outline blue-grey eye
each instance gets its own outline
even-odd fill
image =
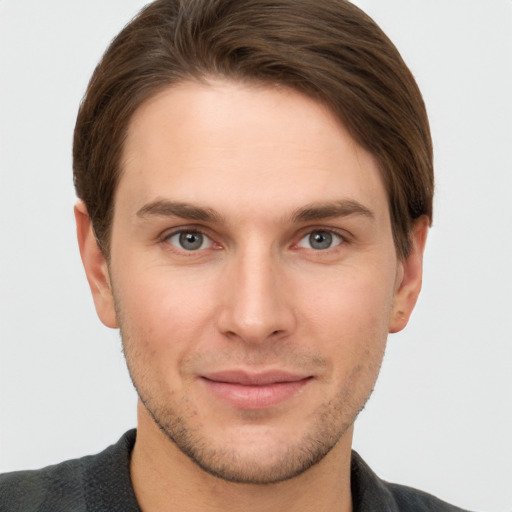
[[[180,249],[187,251],[195,251],[207,248],[212,246],[212,242],[207,236],[200,232],[194,231],[181,231],[172,235],[167,238],[168,243]]]
[[[312,249],[317,250],[324,250],[329,249],[333,247],[342,243],[343,241],[342,237],[330,231],[324,230],[316,230],[309,233],[300,240],[298,244],[299,247]]]

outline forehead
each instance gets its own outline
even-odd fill
[[[130,123],[122,160],[122,173],[116,196],[115,211],[122,206],[137,208],[148,202],[161,198],[212,206],[232,215],[270,206],[275,216],[311,202],[351,199],[370,204],[373,209],[387,211],[387,199],[378,167],[373,156],[358,145],[331,112],[321,104],[295,91],[283,87],[255,86],[224,81],[217,81],[209,84],[184,83],[162,91],[144,103],[135,113]]]

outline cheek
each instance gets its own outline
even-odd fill
[[[378,281],[373,274],[358,274],[354,271],[349,278],[347,273],[342,277],[330,280],[329,286],[303,296],[308,298],[300,308],[303,313],[304,338],[317,340],[317,349],[333,359],[333,375],[347,375],[357,371],[362,371],[369,376],[378,374],[385,347],[392,305],[393,287],[393,279]]]
[[[143,365],[155,371],[159,367],[164,374],[171,375],[170,370],[180,366],[180,362],[200,344],[200,333],[208,329],[207,324],[211,324],[213,301],[204,280],[192,278],[185,273],[169,272],[165,267],[131,271],[131,275],[121,275],[112,283],[116,300],[119,324],[121,328],[125,350],[133,355],[132,359],[139,367]]]
[[[334,272],[324,282],[324,286],[318,287],[319,280],[315,278],[304,280],[301,286],[302,290],[297,290],[294,295],[304,299],[300,308],[310,320],[312,324],[329,329],[338,330],[339,334],[358,331],[373,331],[386,330],[390,315],[393,301],[394,281],[394,274],[392,270],[388,273],[360,271],[356,269],[342,269],[338,272]]]

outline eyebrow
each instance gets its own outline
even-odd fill
[[[159,199],[151,202],[145,205],[137,211],[137,216],[143,218],[155,216],[158,217],[179,217],[185,219],[205,222],[222,223],[223,217],[214,209],[192,205],[188,203]],[[290,217],[293,222],[304,222],[358,215],[366,217],[372,220],[376,217],[372,211],[357,201],[351,200],[341,200],[339,201],[324,203],[313,203],[300,208],[294,211]]]
[[[356,215],[366,217],[372,220],[376,217],[370,209],[358,202],[353,200],[342,200],[328,203],[314,203],[298,209],[292,214],[292,220],[296,222],[305,222],[325,219],[351,216]]]
[[[185,219],[207,222],[222,222],[222,216],[217,212],[210,208],[195,206],[188,203],[165,200],[155,200],[145,205],[137,211],[137,217],[144,218],[153,216],[162,217],[179,217]]]

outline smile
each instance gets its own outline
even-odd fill
[[[217,397],[227,402],[234,407],[240,409],[263,409],[275,406],[293,397],[300,391],[312,380],[312,376],[302,376],[280,371],[274,371],[255,374],[236,370],[209,374],[201,376],[201,380],[209,391]]]

